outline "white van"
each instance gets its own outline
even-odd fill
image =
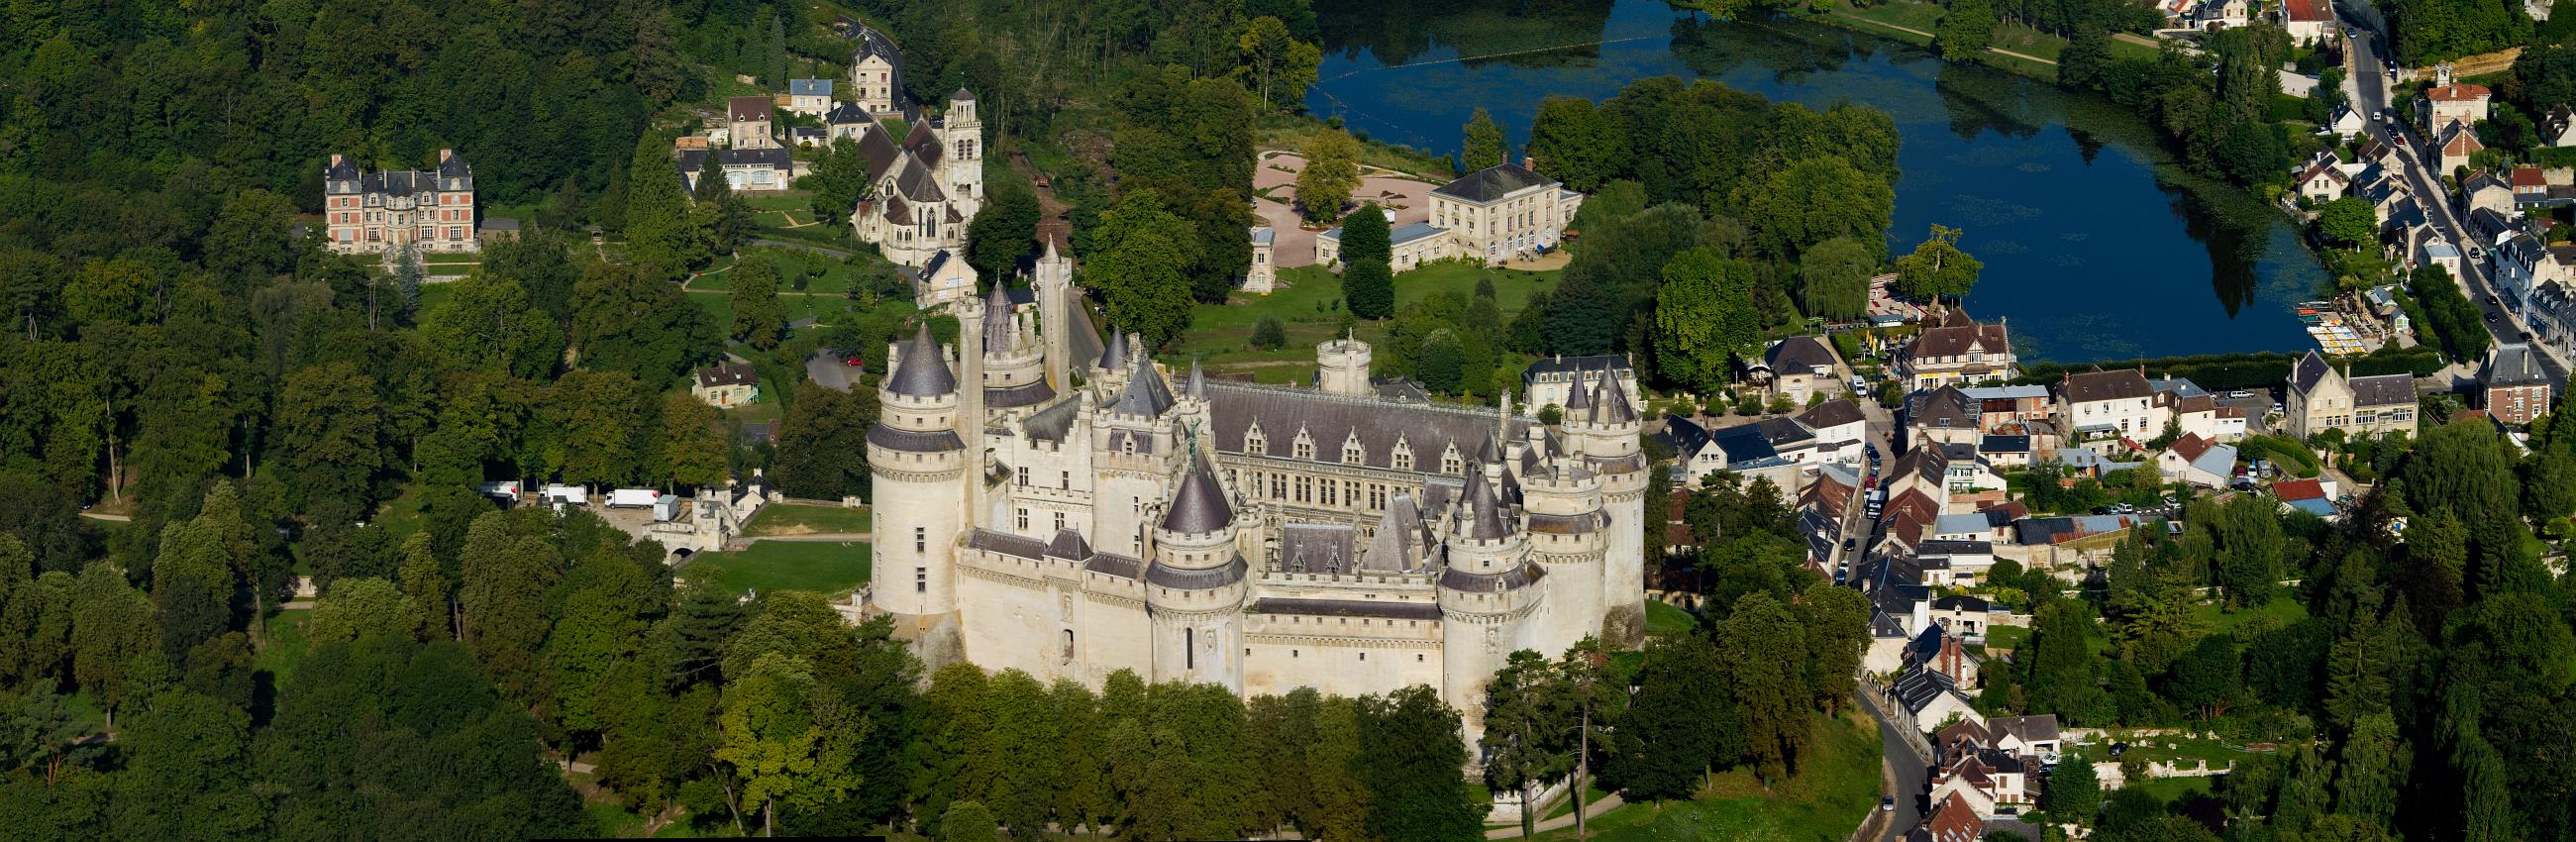
[[[541,503],[553,506],[569,505],[576,506],[587,506],[587,494],[586,487],[578,485],[549,484],[543,487],[540,498]]]
[[[614,489],[606,505],[610,508],[648,508],[654,506],[657,499],[661,496],[659,490],[649,489]]]

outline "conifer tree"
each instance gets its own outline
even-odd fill
[[[1504,133],[1484,107],[1479,106],[1474,111],[1470,120],[1464,127],[1465,136],[1462,158],[1464,169],[1469,172],[1475,172],[1505,163],[1507,151]]]
[[[1365,319],[1384,319],[1394,315],[1394,293],[1391,263],[1392,256],[1387,217],[1381,209],[1371,203],[1345,217],[1341,242],[1342,281],[1346,303],[1352,314]]]

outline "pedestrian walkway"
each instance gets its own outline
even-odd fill
[[[1603,814],[1624,804],[1622,797],[1614,793],[1585,805],[1584,814],[1588,820],[1597,819]],[[1537,822],[1533,828],[1540,833],[1573,826],[1575,815],[1569,810],[1566,814]],[[1513,826],[1489,830],[1486,838],[1496,840],[1517,839],[1522,835],[1520,828],[1516,822]]]

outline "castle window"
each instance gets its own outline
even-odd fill
[[[1364,663],[1367,659],[1367,653],[1364,651],[1358,653],[1358,660]]]
[[[1365,451],[1355,436],[1345,441],[1342,451],[1342,462],[1346,464],[1361,464],[1365,459]]]
[[[1070,664],[1074,659],[1075,643],[1075,632],[1069,628],[1063,631],[1063,646],[1062,661]]]
[[[1328,479],[1321,482],[1321,502],[1325,505],[1337,505],[1337,492],[1340,484]]]
[[[1060,531],[1064,529],[1066,525],[1065,512],[1058,511],[1053,513],[1053,522],[1055,530]]]
[[[926,527],[916,527],[914,530],[915,534],[916,554],[926,554]]]
[[[1121,437],[1121,449],[1123,453],[1130,454],[1135,453],[1135,443],[1133,435]]]
[[[1016,511],[1016,529],[1024,534],[1029,528],[1029,510],[1025,508],[1018,508]]]
[[[1442,462],[1442,474],[1447,475],[1454,475],[1462,473],[1464,469],[1463,463],[1456,452],[1454,446],[1444,454]]]
[[[1185,669],[1194,669],[1195,654],[1194,639],[1194,629],[1184,628],[1184,647]]]
[[[1295,479],[1295,502],[1305,503],[1312,501],[1312,482],[1310,477],[1300,476]]]
[[[1425,657],[1423,654],[1417,653],[1417,663],[1421,663],[1424,662]]]
[[[916,567],[916,593],[926,593],[926,567]]]
[[[1266,437],[1256,426],[1246,432],[1245,437],[1245,450],[1250,453],[1261,455],[1267,455]]]
[[[1060,488],[1066,490],[1070,490],[1069,475],[1069,471],[1062,471],[1060,474]]]
[[[1028,466],[1020,466],[1017,470],[1017,485],[1024,487],[1029,485],[1030,472]]]
[[[1391,465],[1398,470],[1412,470],[1414,466],[1414,458],[1408,447],[1399,442],[1398,448],[1391,458]]]
[[[1310,460],[1314,458],[1314,444],[1310,438],[1301,432],[1293,447],[1293,455],[1295,459],[1304,460]]]

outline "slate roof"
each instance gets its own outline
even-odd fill
[[[1393,496],[1381,518],[1377,531],[1360,557],[1360,568],[1367,572],[1396,573],[1418,569],[1425,556],[1426,549],[1436,547],[1436,543],[1428,526],[1410,494],[1399,492]]]
[[[1088,559],[1093,556],[1093,551],[1087,541],[1077,530],[1068,527],[1059,529],[1057,534],[1047,545],[1045,552],[1048,556],[1078,560]]]
[[[1227,586],[1242,581],[1248,570],[1248,564],[1241,556],[1234,556],[1227,565],[1214,568],[1199,569],[1175,567],[1158,561],[1146,568],[1144,577],[1147,582],[1159,587],[1187,590],[1204,590]]]
[[[1944,325],[1924,328],[1904,349],[1903,356],[1909,360],[1920,358],[1957,358],[1973,350],[1991,354],[2009,352],[2009,333],[2003,323],[1982,324],[1960,319]]]
[[[1493,202],[1519,190],[1552,184],[1554,181],[1517,164],[1504,163],[1468,174],[1436,189],[1431,193],[1479,204]]]
[[[1480,466],[1470,465],[1467,472],[1465,498],[1461,503],[1463,507],[1461,535],[1471,540],[1493,540],[1507,537],[1515,531],[1515,519],[1503,511],[1503,507],[1491,485],[1482,478]]]
[[[694,372],[697,384],[704,389],[722,386],[756,384],[759,379],[755,368],[748,364],[727,364],[717,366],[696,368]]]
[[[1265,598],[1256,601],[1252,610],[1256,613],[1335,617],[1362,617],[1393,620],[1440,621],[1443,615],[1438,604],[1421,602],[1380,602],[1374,601],[1277,598]]]
[[[2418,401],[2413,380],[2409,374],[2399,373],[2349,378],[2348,384],[2354,395],[2354,407],[2412,406]]]
[[[1865,421],[1865,416],[1857,404],[1849,399],[1836,399],[1812,407],[1797,416],[1797,420],[1812,430],[1841,426]]]
[[[774,99],[769,96],[740,96],[728,98],[728,118],[737,123],[748,121],[770,121],[774,113]]]
[[[1764,363],[1776,373],[1784,374],[1788,372],[1809,373],[1816,369],[1830,370],[1836,361],[1833,351],[1821,338],[1810,336],[1795,336],[1774,343],[1764,353]]]
[[[1122,394],[1109,409],[1122,414],[1146,417],[1159,417],[1174,405],[1175,399],[1159,370],[1150,362],[1138,356],[1135,361]]]
[[[873,121],[874,117],[854,102],[841,102],[836,104],[822,116],[822,122],[828,126],[837,125],[866,124]]]
[[[2060,382],[2060,392],[2069,403],[2076,403],[2149,397],[2155,392],[2141,372],[2133,368],[2065,375]]]
[[[1525,383],[1535,382],[1535,375],[1580,371],[1587,372],[1606,370],[1613,372],[1627,372],[1633,369],[1626,357],[1618,355],[1558,356],[1542,358],[1532,363],[1524,370],[1523,379]]]
[[[1354,572],[1358,563],[1353,548],[1356,536],[1354,527],[1346,524],[1287,523],[1282,526],[1280,534],[1280,560],[1283,568],[1291,572],[1325,573],[1338,575]]]
[[[1918,393],[1909,398],[1908,421],[1909,426],[1943,429],[1976,429],[1981,406],[1955,386],[1945,385],[1933,391]]]
[[[2545,373],[2538,364],[2537,356],[2527,343],[2507,343],[2495,346],[2482,377],[2488,388],[2505,388],[2522,386],[2545,385],[2549,382]]]
[[[1397,442],[1409,445],[1417,473],[1439,473],[1443,454],[1453,445],[1463,460],[1485,437],[1495,434],[1496,418],[1490,411],[1433,404],[1395,403],[1330,395],[1315,391],[1210,380],[1204,385],[1209,395],[1210,434],[1221,452],[1290,459],[1298,432],[1303,428],[1315,443],[1313,461],[1340,464],[1343,443],[1355,434],[1363,452],[1362,465],[1391,470]],[[1514,417],[1502,434],[1509,441],[1526,437],[1530,419]],[[1247,450],[1247,435],[1257,423],[1264,436],[1262,452]]]
[[[833,94],[834,79],[791,79],[789,85],[790,96],[819,96],[828,97]]]
[[[900,353],[896,370],[886,382],[885,388],[897,394],[913,397],[930,397],[948,394],[955,390],[957,381],[941,356],[937,345],[932,341],[926,321]]]
[[[1037,539],[984,528],[976,528],[968,537],[969,546],[984,550],[1006,554],[1021,558],[1035,560],[1047,556],[1050,543]]]
[[[962,449],[962,440],[951,430],[940,430],[925,432],[899,430],[883,423],[870,428],[866,436],[868,443],[890,450],[919,453],[947,452]]]
[[[2312,391],[2331,369],[2319,353],[2311,348],[2295,365],[2290,379],[2291,387],[2303,394]]]
[[[1170,508],[1161,522],[1161,528],[1175,533],[1200,534],[1221,531],[1233,522],[1233,511],[1206,460],[1193,458],[1173,496]]]

